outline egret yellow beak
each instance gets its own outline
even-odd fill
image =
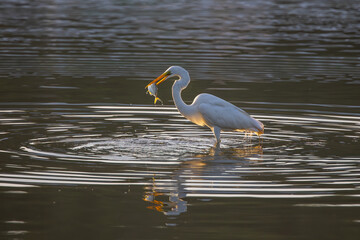
[[[166,79],[170,74],[170,72],[165,72],[162,74],[154,80],[148,84],[145,88],[146,88],[154,83],[156,83],[156,85],[157,85],[166,80]]]

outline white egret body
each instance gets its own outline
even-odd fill
[[[181,91],[187,87],[190,81],[189,73],[183,68],[178,66],[173,66],[169,68],[160,76],[146,86],[147,87],[156,82],[157,85],[166,80],[166,78],[175,76],[179,78],[174,83],[172,87],[172,94],[174,102],[179,112],[186,118],[196,124],[202,126],[206,126],[210,128],[214,134],[218,143],[220,142],[220,133],[222,130],[227,131],[240,131],[248,133],[253,133],[260,135],[264,133],[264,125],[259,121],[253,118],[243,110],[232,104],[220,98],[213,95],[204,93],[200,94],[196,97],[191,105],[187,105],[181,98]]]

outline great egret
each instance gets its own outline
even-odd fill
[[[247,133],[254,133],[260,136],[260,135],[264,133],[264,125],[259,121],[255,119],[243,110],[232,104],[220,98],[210,94],[204,93],[200,94],[194,99],[192,104],[190,105],[185,104],[181,97],[181,91],[187,87],[190,81],[189,73],[183,68],[179,66],[171,66],[162,74],[157,78],[148,84],[146,88],[155,83],[157,85],[169,78],[175,76],[179,78],[174,83],[172,87],[172,94],[174,102],[178,110],[183,116],[197,125],[210,127],[216,139],[216,143],[220,143],[220,131],[239,131]]]

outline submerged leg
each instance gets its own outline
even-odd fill
[[[262,136],[258,135],[259,139],[259,142],[261,146],[263,143],[263,138],[260,137]]]
[[[244,131],[244,142],[246,143],[248,140],[248,132],[246,131]]]
[[[219,127],[215,126],[216,127],[212,128],[213,133],[216,138],[217,143],[220,143],[221,139],[220,138],[220,133],[221,129]]]

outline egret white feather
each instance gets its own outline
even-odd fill
[[[220,142],[220,131],[242,131],[248,133],[253,133],[260,135],[264,133],[264,125],[259,121],[255,119],[243,110],[232,104],[220,98],[210,94],[204,93],[200,94],[196,97],[191,105],[188,105],[182,100],[181,95],[182,90],[186,88],[190,81],[189,73],[183,68],[179,66],[172,66],[166,70],[166,71],[153,81],[146,86],[147,87],[153,84],[157,85],[169,78],[175,76],[179,79],[175,81],[172,87],[172,94],[174,102],[178,110],[183,116],[197,125],[209,127],[214,133],[217,142]]]

